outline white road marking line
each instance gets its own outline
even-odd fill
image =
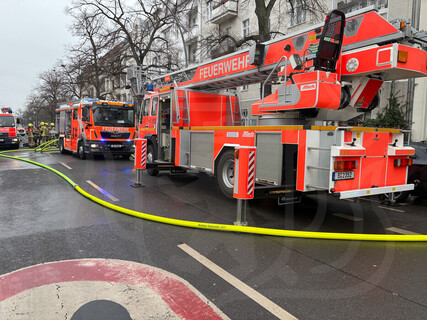
[[[381,208],[397,212],[404,213],[405,213],[405,211],[397,209],[386,207],[382,206],[378,206],[378,208]]]
[[[358,217],[353,216],[340,213],[337,213],[332,215],[339,217],[353,221],[357,222],[358,221],[363,221],[363,219]]]
[[[393,232],[402,234],[407,235],[419,235],[421,234],[417,233],[406,230],[394,227],[389,227],[391,228],[387,228],[385,229]]]
[[[103,194],[109,198],[113,201],[119,201],[119,199],[110,194],[106,191],[100,187],[96,185],[96,184],[89,180],[85,181],[88,183]]]
[[[277,317],[284,320],[291,319],[298,319],[292,315],[267,298],[238,279],[208,259],[192,248],[185,244],[179,244],[178,247],[209,269],[253,300]]]
[[[64,163],[62,162],[59,163],[68,169],[71,170],[72,170],[72,168]]]

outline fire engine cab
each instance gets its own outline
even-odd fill
[[[17,134],[17,126],[20,122],[19,118],[15,118],[12,112],[12,108],[2,108],[0,114],[0,147],[5,147],[17,149],[19,148],[20,141]]]
[[[120,102],[104,101],[97,99],[84,99],[82,100],[58,105],[56,111],[56,127],[59,133],[59,148],[61,153],[74,152],[83,160],[89,155],[120,155],[128,157],[134,152],[134,140],[136,133],[135,118],[135,114],[133,105],[127,102]]]
[[[162,170],[196,170],[214,174],[223,193],[229,197],[233,195],[234,150],[241,146],[256,147],[255,197],[276,196],[282,199],[294,199],[304,193],[324,191],[336,195],[341,199],[411,190],[414,185],[406,183],[408,167],[415,149],[404,146],[404,132],[397,129],[369,128],[342,126],[325,126],[325,120],[335,122],[351,119],[372,107],[372,102],[384,81],[427,76],[427,37],[425,33],[416,31],[404,21],[389,22],[382,18],[374,8],[353,13],[346,18],[342,12],[335,10],[328,14],[325,23],[263,44],[255,44],[250,49],[230,54],[197,66],[152,79],[150,92],[145,92],[138,87],[141,82],[137,68],[127,72],[134,90],[143,100],[139,132],[139,137],[147,139],[147,168],[149,174],[156,175]],[[262,98],[252,105],[251,111],[257,122],[255,126],[242,126],[239,102],[235,87],[254,83],[262,83]],[[274,84],[275,91],[271,94],[265,94],[265,84]]]

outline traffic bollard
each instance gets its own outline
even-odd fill
[[[237,213],[235,225],[241,225],[245,226],[248,225],[246,218],[247,200],[253,199],[254,195],[255,181],[255,169],[256,151],[256,147],[238,146],[235,149],[234,179],[233,197],[237,199]]]
[[[136,169],[136,179],[135,183],[131,185],[131,186],[135,188],[144,187],[142,183],[142,170],[146,170],[147,145],[147,140],[138,138],[136,139],[135,140],[135,152],[134,165],[134,169]]]

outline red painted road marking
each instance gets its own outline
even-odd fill
[[[22,292],[45,285],[64,282],[85,281],[100,281],[124,284],[132,286],[143,285],[147,286],[157,293],[168,306],[179,316],[186,319],[224,319],[213,310],[213,309],[185,284],[183,280],[179,280],[171,274],[156,268],[134,262],[116,260],[94,259],[86,259],[82,260],[72,260],[48,263],[29,267],[15,271],[11,273],[0,276],[0,302]]]

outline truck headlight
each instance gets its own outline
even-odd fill
[[[99,147],[98,144],[93,143],[89,146],[92,148],[98,148]]]

